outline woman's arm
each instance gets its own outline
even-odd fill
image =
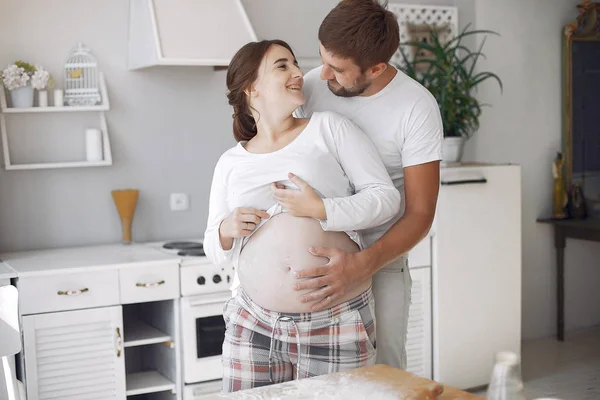
[[[207,256],[214,264],[219,265],[231,263],[234,252],[235,240],[227,240],[222,244],[219,232],[221,223],[229,215],[230,211],[227,204],[227,188],[223,178],[223,165],[222,160],[219,160],[214,171],[210,194],[208,219],[203,244],[204,250]],[[238,239],[238,245],[241,244]]]
[[[220,159],[215,168],[211,188],[209,204],[209,214],[207,224],[207,228],[204,237],[204,249],[207,256],[214,264],[219,265],[226,263],[231,263],[238,246],[241,246],[242,237],[248,236],[254,231],[260,222],[261,218],[269,218],[269,214],[264,211],[258,210],[251,208],[236,208],[230,212],[227,202],[227,187],[223,178],[223,164]]]
[[[330,150],[338,161],[355,189],[355,194],[347,197],[327,198],[321,199],[310,185],[297,176],[289,173],[289,178],[300,190],[289,190],[279,184],[273,184],[272,189],[275,199],[295,216],[304,216],[319,219],[324,230],[335,231],[358,230],[379,226],[397,215],[400,209],[400,194],[393,184],[373,143],[359,128],[350,121],[332,113],[332,131],[326,136]]]
[[[346,118],[338,117],[342,121],[337,121],[337,130],[333,132],[333,139],[337,153],[337,159],[355,189],[355,194],[347,197],[327,198],[323,199],[327,219],[322,224],[324,230],[338,231],[367,229],[381,225],[389,221],[399,213],[401,198],[399,191],[395,188],[375,146],[368,136],[356,125]]]

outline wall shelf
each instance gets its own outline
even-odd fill
[[[87,112],[108,111],[110,107],[106,104],[100,104],[102,105],[88,106],[70,106],[54,107],[56,106],[40,107],[16,108],[11,107],[3,108],[2,113],[10,114],[27,113],[36,113],[59,112]]]
[[[40,169],[51,169],[62,168],[85,167],[91,167],[108,166],[112,164],[111,162],[107,161],[90,162],[86,161],[75,161],[71,162],[42,163],[17,164],[13,164],[5,166],[6,170],[17,170]]]
[[[94,106],[64,106],[16,108],[8,107],[5,90],[0,88],[0,129],[4,158],[5,170],[11,170],[45,169],[60,168],[92,167],[107,166],[112,165],[112,155],[105,113],[110,109],[110,104],[103,73],[99,73],[99,81],[102,103]],[[18,114],[61,113],[68,113],[71,112],[97,112],[100,116],[100,130],[102,135],[103,155],[104,159],[101,161],[94,161],[92,162],[83,160],[79,161],[17,164],[11,163],[9,147],[9,138],[6,121],[7,116]]]

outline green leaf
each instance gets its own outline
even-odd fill
[[[485,59],[485,55],[482,51],[486,40],[485,36],[475,52],[462,43],[463,38],[471,35],[482,34],[498,34],[488,30],[469,30],[469,24],[460,33],[446,43],[442,43],[436,31],[431,30],[431,39],[429,43],[409,41],[402,44],[400,51],[404,65],[397,67],[409,76],[416,80],[429,90],[439,104],[445,136],[457,136],[470,137],[479,127],[479,119],[482,113],[482,106],[474,95],[479,84],[489,79],[496,80],[502,92],[503,88],[502,82],[496,74],[486,71],[474,73],[479,59]],[[424,50],[430,53],[430,59],[411,59],[413,50]]]

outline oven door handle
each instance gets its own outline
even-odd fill
[[[208,302],[205,300],[190,300],[189,303],[190,308],[202,307],[207,306],[211,306],[215,305],[222,304],[226,301],[214,301]]]

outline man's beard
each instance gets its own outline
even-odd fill
[[[331,86],[331,80],[327,80],[327,85],[330,91],[335,95],[339,97],[355,97],[363,94],[370,85],[370,82],[365,82],[361,84],[355,84],[353,88],[349,89],[344,87],[340,85],[339,89]]]

